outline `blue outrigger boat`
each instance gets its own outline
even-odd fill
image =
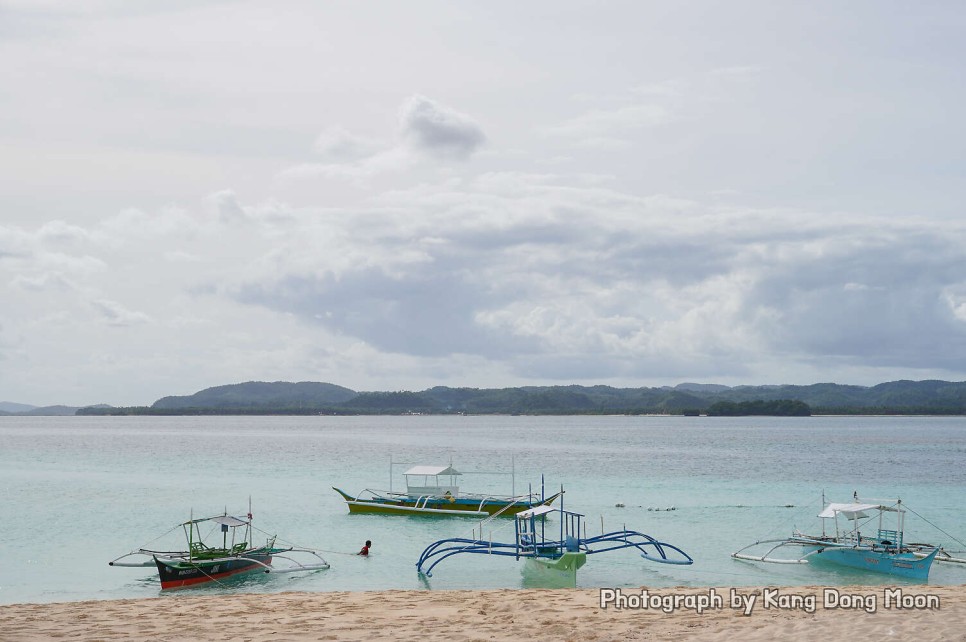
[[[584,522],[584,515],[549,505],[541,505],[516,514],[514,522],[514,542],[500,542],[482,538],[488,520],[481,522],[479,530],[480,536],[471,538],[449,538],[433,542],[422,552],[416,565],[420,576],[432,577],[433,569],[445,559],[462,554],[477,554],[513,557],[517,560],[524,560],[523,575],[544,584],[548,583],[565,586],[575,586],[577,570],[585,564],[589,555],[629,548],[637,549],[641,557],[649,561],[666,564],[690,565],[694,560],[677,546],[663,542],[643,533],[626,529],[589,537]],[[546,519],[551,516],[559,518],[559,527],[548,526]]]
[[[809,535],[796,530],[789,538],[758,541],[734,553],[732,557],[740,560],[787,564],[804,564],[813,561],[822,561],[858,569],[916,580],[926,581],[933,561],[957,563],[966,563],[966,559],[955,557],[937,545],[905,542],[904,525],[906,512],[900,499],[861,501],[855,493],[851,503],[828,503],[818,515],[823,521],[822,535]],[[783,557],[775,552],[786,548],[797,548],[801,553],[796,557]],[[834,534],[828,533],[825,524],[830,520],[834,525]],[[839,517],[851,522],[847,528],[840,528]],[[767,545],[769,549],[760,554],[750,552],[755,549],[762,551]],[[862,535],[862,530],[871,531],[875,535]],[[894,522],[885,520],[887,515],[894,516]]]

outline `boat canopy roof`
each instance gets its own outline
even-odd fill
[[[231,527],[235,527],[242,526],[248,524],[247,521],[231,516],[225,515],[223,516],[218,516],[211,518],[211,521],[224,525]]]
[[[462,474],[450,466],[416,466],[406,471],[403,475],[422,475],[426,476],[449,475],[460,475]]]
[[[538,516],[559,510],[558,509],[549,505],[545,504],[517,513],[516,517],[525,519],[534,516]]]
[[[817,515],[821,518],[833,518],[840,514],[850,520],[861,519],[869,516],[864,511],[883,511],[894,512],[899,511],[897,507],[878,504],[848,503],[831,503],[826,506],[824,510]]]

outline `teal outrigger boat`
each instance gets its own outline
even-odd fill
[[[739,560],[786,564],[802,564],[821,561],[877,573],[887,574],[912,580],[927,581],[932,562],[966,563],[966,559],[955,557],[938,545],[906,542],[904,528],[906,510],[899,499],[861,501],[855,493],[851,503],[828,503],[818,515],[823,521],[822,535],[809,535],[796,530],[789,538],[758,541],[734,553],[732,557]],[[776,552],[787,548],[798,549],[798,556],[786,557]],[[826,521],[831,521],[834,526],[834,535],[826,529]],[[839,517],[846,520],[845,528],[841,528]]]
[[[587,563],[587,556],[629,548],[636,549],[643,559],[657,563],[677,565],[692,565],[694,560],[678,547],[637,531],[624,529],[595,536],[587,535],[583,514],[565,510],[561,507],[543,505],[515,514],[514,542],[501,542],[483,538],[487,520],[480,524],[478,537],[468,538],[449,538],[433,542],[421,554],[416,564],[420,576],[432,577],[433,569],[444,560],[460,554],[478,554],[511,557],[524,561],[523,576],[541,586],[576,587],[577,571]],[[560,524],[548,527],[547,517],[555,516]]]
[[[534,507],[553,503],[563,492],[547,497],[530,492],[523,495],[512,495],[507,496],[462,492],[456,478],[463,474],[450,466],[414,466],[403,473],[406,479],[406,490],[393,492],[392,487],[392,466],[397,465],[390,462],[390,491],[366,489],[354,496],[338,488],[332,487],[345,500],[350,513],[393,515],[428,515],[472,517],[511,516]]]

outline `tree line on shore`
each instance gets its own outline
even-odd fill
[[[922,381],[896,381],[869,387],[832,384],[727,387],[714,384],[682,384],[672,387],[615,388],[608,386],[534,386],[492,389],[436,387],[421,391],[358,392],[334,384],[314,382],[252,382],[209,388],[189,396],[163,397],[150,406],[132,407],[102,406],[78,409],[77,415],[263,415],[472,414],[551,415],[608,414],[656,414],[730,416],[743,415],[806,416],[814,414],[892,414],[966,415],[966,382]]]

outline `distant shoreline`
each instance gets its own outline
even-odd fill
[[[869,387],[837,384],[735,386],[689,383],[658,387],[620,388],[601,385],[526,386],[511,388],[458,388],[439,386],[421,391],[359,392],[335,384],[320,382],[248,382],[207,388],[191,395],[162,397],[150,405],[118,407],[105,404],[84,407],[52,406],[24,410],[24,405],[0,401],[0,414],[33,415],[331,415],[501,415],[576,416],[592,415],[787,416],[966,416],[966,382],[928,381],[893,381]]]

